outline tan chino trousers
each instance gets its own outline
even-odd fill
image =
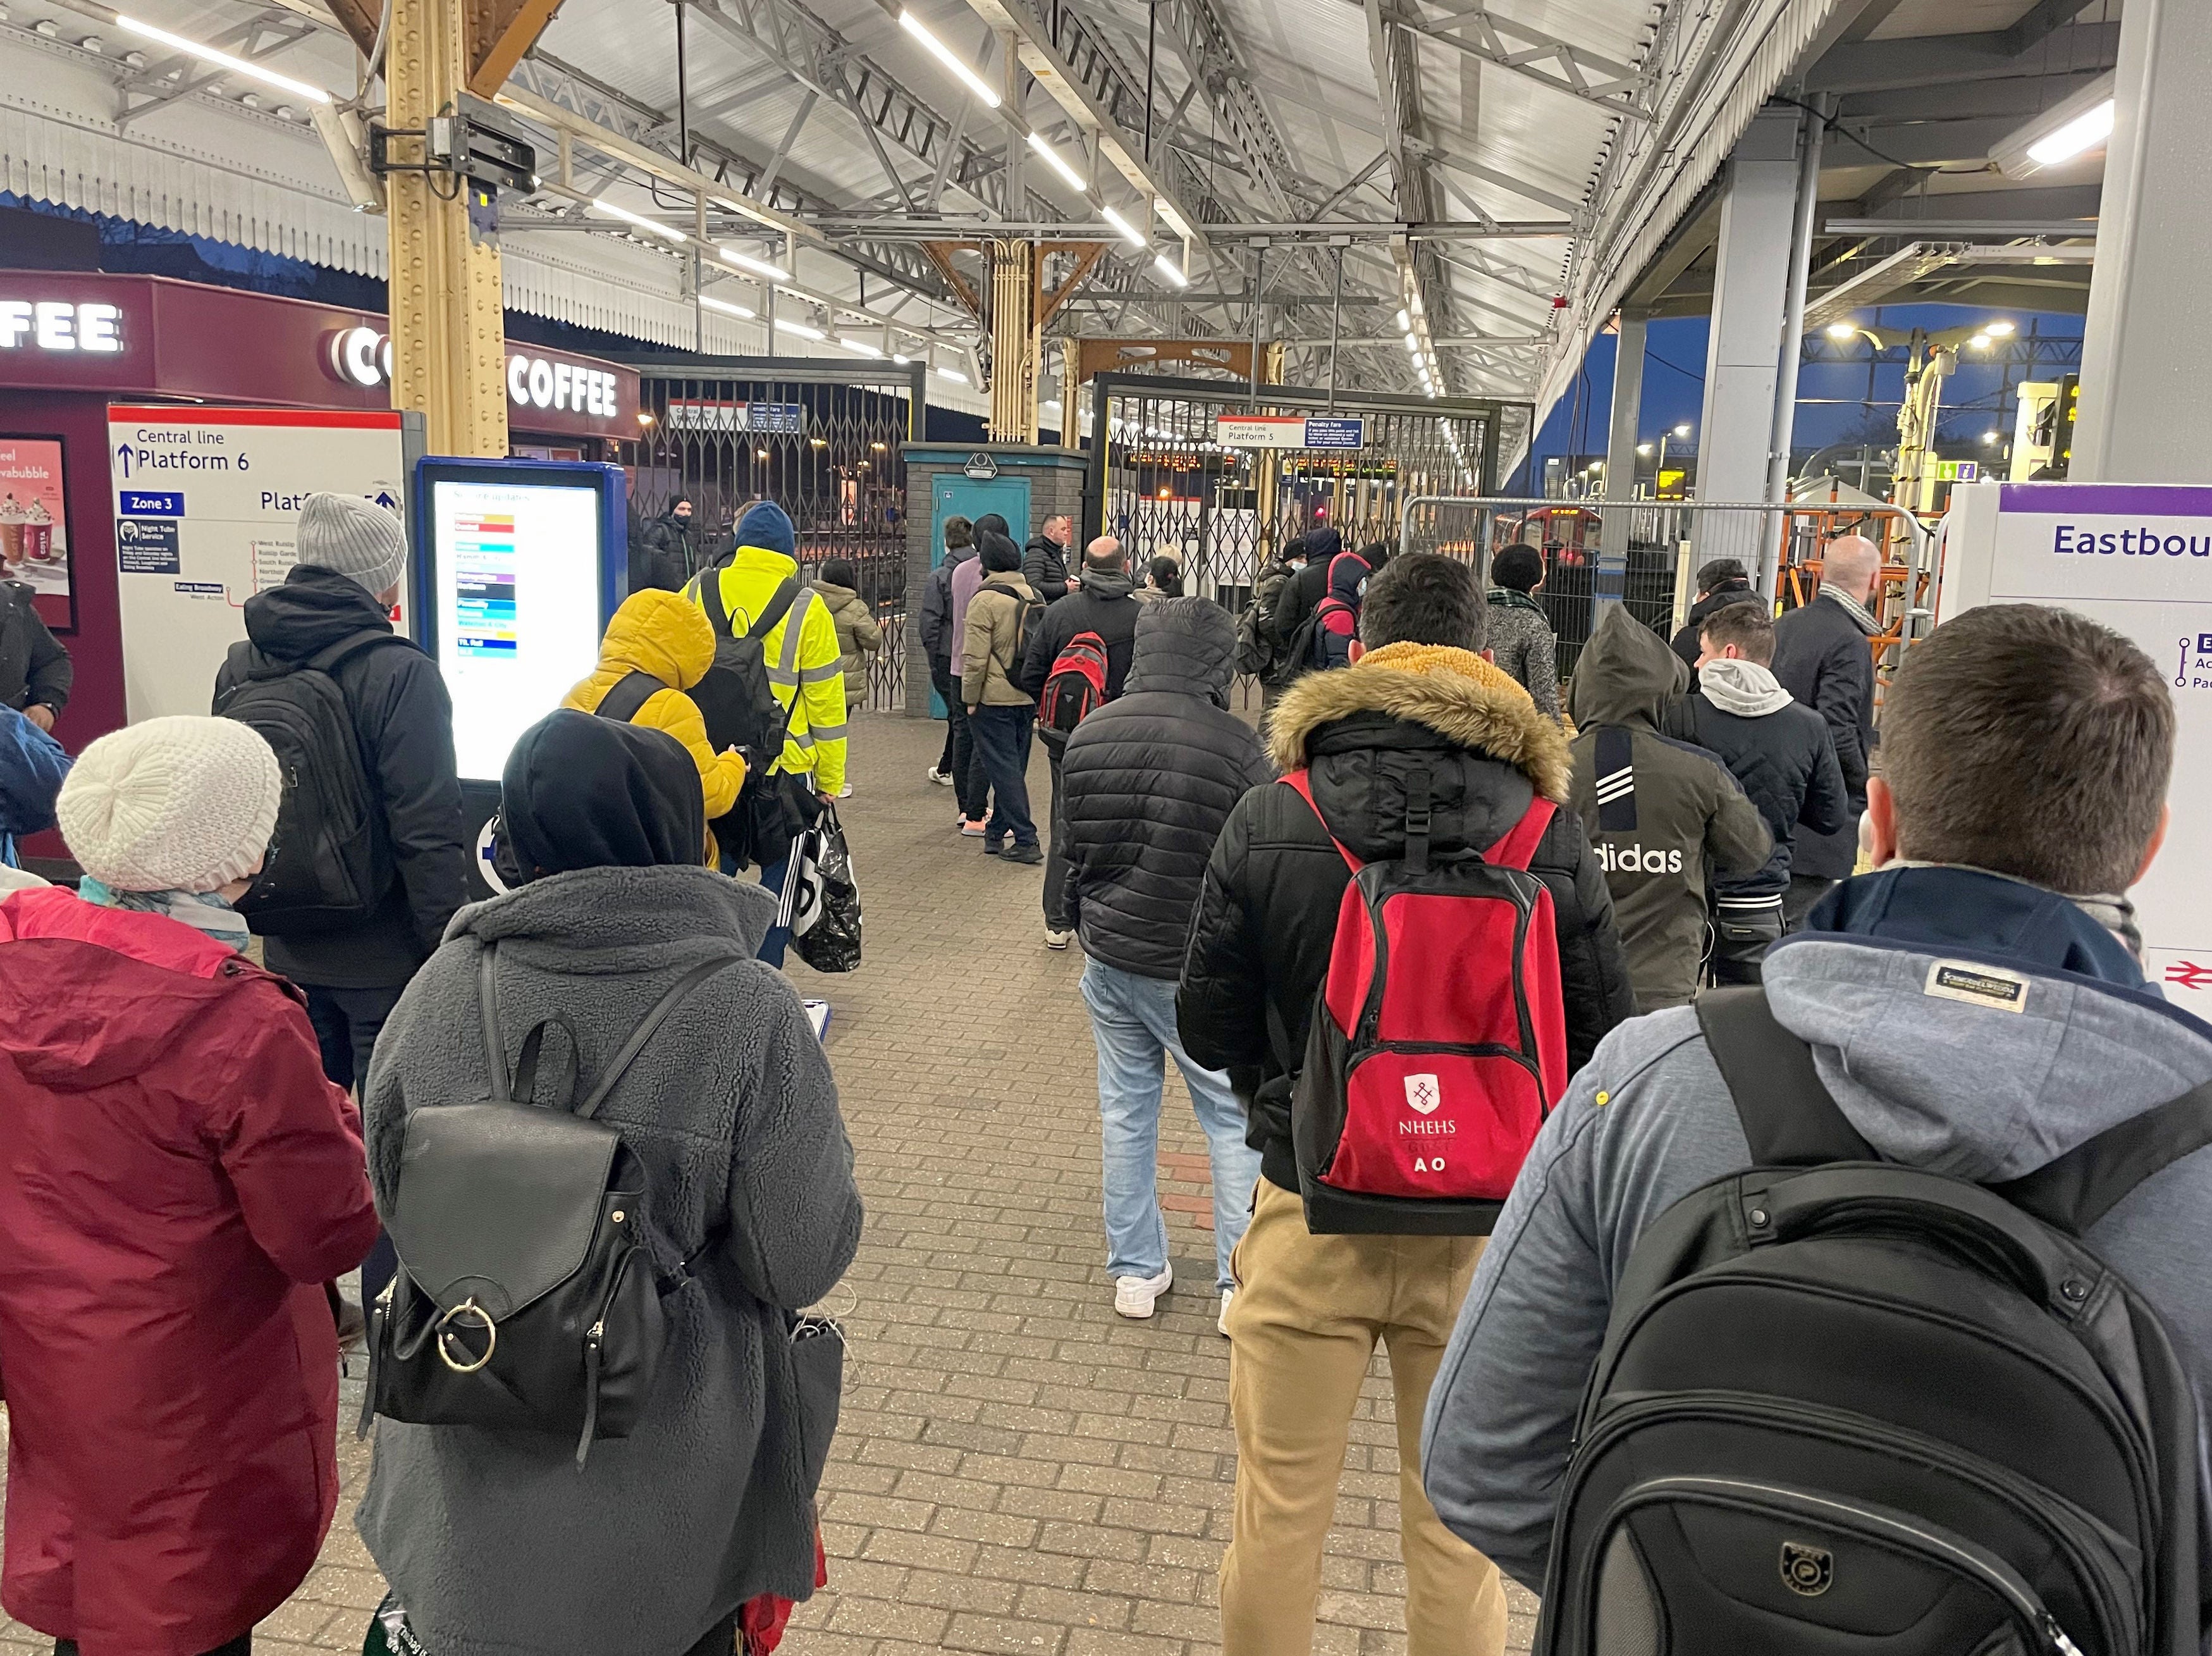
[[[1377,1340],[1387,1346],[1394,1382],[1400,1465],[1401,1549],[1407,1575],[1408,1656],[1503,1656],[1508,1619],[1500,1574],[1491,1561],[1443,1528],[1421,1488],[1419,1435],[1427,1396],[1486,1238],[1311,1235],[1297,1195],[1261,1179],[1252,1221],[1234,1257],[1238,1290],[1230,1310],[1231,1405],[1239,1451],[1232,1539],[1220,1572],[1224,1656],[1303,1656],[1310,1651],[1325,1543],[1334,1514],[1350,1425]]]

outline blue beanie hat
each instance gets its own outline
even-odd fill
[[[795,533],[792,521],[783,508],[771,502],[760,502],[747,508],[737,525],[734,539],[737,547],[752,547],[775,551],[794,558],[796,551]]]

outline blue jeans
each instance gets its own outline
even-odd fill
[[[1084,997],[1090,1008],[1097,1050],[1103,1157],[1103,1205],[1110,1276],[1153,1277],[1166,1269],[1168,1237],[1157,1193],[1158,1129],[1166,1056],[1174,1056],[1209,1143],[1214,1208],[1218,1283],[1231,1287],[1231,1257],[1249,1221],[1250,1197],[1261,1172],[1261,1154],[1245,1143],[1245,1117],[1224,1075],[1197,1066],[1182,1047],[1177,1029],[1175,981],[1142,977],[1091,959],[1081,981]]]
[[[969,716],[969,728],[993,794],[993,812],[986,825],[986,843],[999,844],[1011,834],[1014,844],[1025,847],[1037,845],[1040,837],[1031,816],[1026,780],[1035,729],[1035,709],[1028,705],[993,705],[986,703]]]

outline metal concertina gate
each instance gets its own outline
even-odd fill
[[[1405,500],[1396,527],[1397,551],[1437,552],[1472,561],[1486,580],[1492,556],[1506,545],[1522,541],[1544,551],[1547,575],[1536,595],[1559,640],[1560,675],[1567,678],[1595,624],[1601,598],[1617,596],[1637,620],[1670,637],[1695,595],[1694,571],[1713,559],[1736,557],[1756,581],[1771,574],[1775,598],[1786,609],[1809,601],[1816,591],[1820,547],[1831,539],[1863,534],[1883,550],[1885,578],[1876,610],[1886,629],[1870,642],[1881,664],[1897,643],[1917,641],[1931,624],[1936,539],[1911,513],[1891,503],[1803,499],[1788,504],[1426,495]],[[1602,534],[1608,514],[1626,513],[1628,520],[1625,561]]]
[[[1089,532],[1121,538],[1140,581],[1151,559],[1164,552],[1182,563],[1186,590],[1242,612],[1258,570],[1279,545],[1310,529],[1334,526],[1347,549],[1395,536],[1405,503],[1451,488],[1475,495],[1494,485],[1498,454],[1526,432],[1531,411],[1527,405],[1297,388],[1237,381],[1182,379],[1134,373],[1102,373],[1093,380],[1090,410],[1091,469],[1085,496]],[[1227,447],[1216,441],[1219,417],[1255,416],[1362,418],[1364,442],[1356,450]]]
[[[629,483],[635,535],[681,493],[691,498],[703,557],[724,556],[731,547],[729,529],[748,505],[767,499],[784,508],[793,521],[803,571],[837,557],[854,563],[860,593],[884,630],[884,645],[870,662],[868,709],[885,712],[903,707],[907,484],[901,444],[922,435],[926,370],[921,363],[847,364],[805,359],[653,355],[623,359],[641,373],[641,435],[619,446]]]

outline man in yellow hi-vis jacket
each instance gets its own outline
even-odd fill
[[[804,588],[762,640],[772,689],[788,717],[783,752],[769,764],[766,786],[781,776],[799,780],[825,804],[833,803],[844,782],[847,760],[847,716],[841,648],[830,611]],[[798,581],[794,527],[782,508],[764,501],[748,508],[735,527],[735,551],[728,563],[693,578],[684,595],[702,606],[702,582],[718,581],[721,608],[737,633],[745,636],[750,618],[768,610],[783,582]],[[763,945],[760,958],[780,967],[789,936],[787,909]],[[782,891],[788,870],[789,848],[763,866],[761,882],[770,891]]]

